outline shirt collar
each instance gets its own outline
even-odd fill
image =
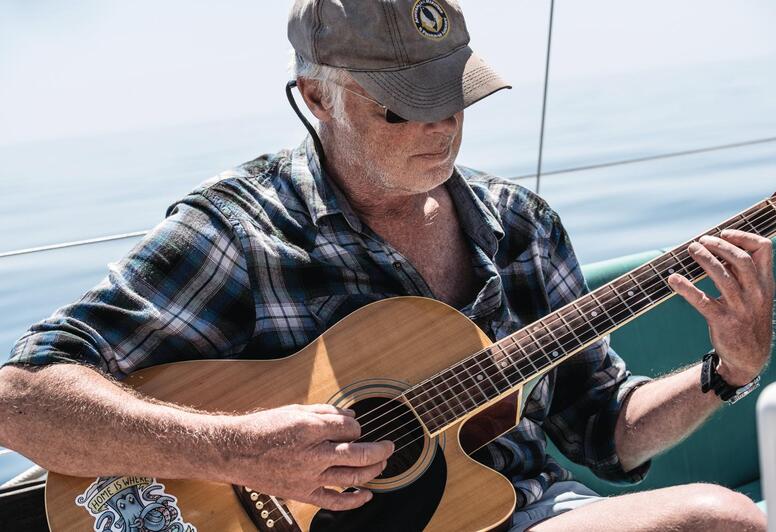
[[[499,219],[478,195],[464,178],[456,166],[451,177],[446,184],[457,210],[463,230],[468,234],[473,241],[483,249],[489,257],[494,257],[498,248],[498,243],[504,235],[504,229]]]
[[[325,171],[320,164],[320,160],[311,137],[308,135],[304,141],[292,152],[291,169],[291,178],[295,183],[302,200],[309,212],[313,222],[317,226],[321,218],[334,214],[341,214],[353,229],[360,232],[363,227],[360,221],[350,205],[345,195],[336,184],[327,176]]]
[[[308,210],[313,222],[316,226],[321,218],[334,214],[341,214],[355,231],[362,232],[363,225],[349,203],[345,195],[332,179],[328,178],[321,164],[310,135],[292,152],[291,177],[300,193],[301,198]],[[504,235],[504,230],[499,220],[480,198],[459,172],[458,168],[454,168],[453,174],[446,184],[454,202],[464,231],[491,257],[495,255],[499,241]]]

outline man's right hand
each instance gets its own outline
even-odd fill
[[[362,489],[351,492],[340,492],[333,487],[344,488],[363,485],[381,474],[395,446],[391,441],[369,442],[352,442],[361,436],[361,429],[351,410],[340,409],[330,405],[313,405],[291,405],[229,418],[227,429],[233,434],[225,436],[229,447],[224,450],[229,481],[261,492],[310,504],[332,510],[349,510],[360,506],[371,500],[372,492]]]

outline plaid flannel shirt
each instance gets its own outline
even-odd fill
[[[324,175],[309,137],[299,148],[257,158],[207,181],[168,209],[167,217],[119,262],[110,264],[107,277],[78,301],[58,310],[49,318],[32,326],[17,342],[8,363],[37,365],[58,362],[77,362],[92,365],[121,378],[141,368],[167,362],[213,358],[272,358],[291,354],[308,344],[335,322],[367,303],[395,295],[435,296],[413,265],[359,220],[336,185]],[[471,250],[471,258],[480,289],[474,300],[459,309],[494,339],[501,339],[588,291],[568,237],[557,215],[542,199],[517,184],[458,166],[447,184]],[[629,392],[648,379],[631,376],[624,363],[603,338],[546,374],[527,399],[521,423],[513,430],[490,445],[477,457],[508,476],[516,487],[519,508],[537,500],[552,483],[572,476],[546,453],[546,434],[573,461],[590,467],[598,476],[618,483],[642,480],[650,463],[624,472],[614,448],[614,427],[621,407]]]

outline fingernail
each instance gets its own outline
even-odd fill
[[[352,409],[351,409],[347,408],[349,409],[344,409],[344,412],[348,415],[355,416],[355,411]]]
[[[371,500],[373,498],[373,494],[371,491],[365,490],[366,494],[366,498],[367,502]]]
[[[387,461],[383,461],[382,464],[381,472],[383,469],[384,471],[387,466]]]
[[[700,242],[704,243],[712,241],[711,237],[707,235],[703,235],[699,240]]]
[[[689,249],[692,253],[696,253],[699,252],[702,247],[699,243],[695,242],[693,242],[693,243],[689,245]]]

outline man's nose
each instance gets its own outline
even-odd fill
[[[451,136],[457,131],[459,118],[457,114],[445,119],[433,122],[427,122],[423,123],[424,129],[426,133],[442,133]]]

